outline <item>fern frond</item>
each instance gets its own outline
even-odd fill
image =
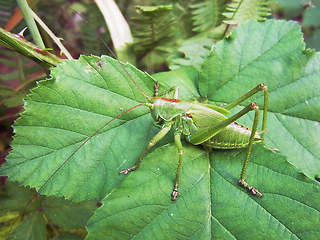
[[[231,24],[238,24],[245,21],[249,19],[254,19],[259,21],[263,21],[267,19],[264,17],[271,15],[271,10],[269,6],[272,2],[269,0],[234,0],[229,4],[227,5],[226,10],[229,11],[222,14],[228,19],[224,19],[224,23]]]
[[[137,54],[141,56],[145,55],[149,52],[157,47],[158,48],[165,45],[172,39],[173,33],[172,28],[174,24],[174,18],[170,16],[172,9],[172,5],[161,5],[159,6],[150,7],[140,6],[136,7],[137,11],[140,16],[139,18],[133,18],[132,20],[135,24],[133,29],[134,45],[134,49]]]
[[[222,20],[222,11],[225,7],[225,2],[226,4],[227,0],[205,0],[205,1],[192,4],[190,7],[192,10],[192,15],[193,24],[194,26],[193,31],[198,32],[203,32],[216,27],[217,26],[221,24]]]

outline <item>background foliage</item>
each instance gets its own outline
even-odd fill
[[[75,239],[84,238],[86,234],[84,227],[96,207],[102,205],[88,222],[89,239],[99,239],[103,236],[108,236],[112,239],[126,239],[134,236],[139,239],[150,237],[177,239],[246,239],[250,237],[276,239],[317,239],[319,226],[319,184],[313,180],[319,178],[319,145],[317,140],[319,135],[319,55],[305,48],[319,49],[319,1],[238,1],[212,0],[208,1],[160,1],[144,1],[143,6],[135,8],[141,1],[117,1],[118,5],[128,20],[135,40],[126,51],[138,67],[151,73],[160,72],[154,76],[165,88],[176,85],[181,87],[180,99],[205,100],[214,103],[229,102],[262,81],[270,88],[270,108],[266,146],[280,149],[282,156],[258,144],[253,155],[252,169],[247,178],[262,187],[265,198],[259,199],[249,196],[236,184],[244,152],[238,151],[208,153],[199,148],[185,144],[186,154],[183,175],[185,185],[181,186],[182,199],[172,205],[169,197],[176,164],[167,157],[159,160],[159,156],[172,156],[177,153],[169,137],[162,141],[146,159],[140,170],[124,179],[117,176],[117,171],[132,164],[147,142],[158,130],[151,125],[152,120],[145,109],[136,110],[124,116],[91,141],[89,145],[82,149],[72,168],[65,169],[42,189],[41,193],[66,197],[75,201],[97,199],[92,201],[73,205],[65,200],[39,197],[25,208],[26,203],[34,196],[33,192],[8,182],[2,186],[0,202],[1,236],[6,236],[9,228],[14,227],[10,234],[25,239],[25,231],[30,233],[27,239]],[[102,93],[86,86],[86,82],[76,82],[82,70],[101,62],[97,57],[82,57],[79,61],[67,62],[52,71],[52,77],[57,80],[63,76],[63,82],[69,87],[52,84],[48,81],[42,82],[27,100],[28,108],[24,115],[15,125],[16,137],[14,150],[8,159],[17,160],[37,157],[40,163],[28,165],[23,172],[9,173],[12,179],[19,179],[23,185],[36,186],[38,190],[50,177],[52,173],[74,150],[85,138],[111,118],[137,103],[145,101],[139,92],[128,88],[130,81],[116,61],[103,57],[104,64],[111,64],[113,70],[102,78],[112,84],[104,87],[101,80],[93,78]],[[81,54],[110,55],[109,51],[97,37],[97,33],[110,45],[110,37],[98,9],[92,1],[57,1],[30,1],[40,16],[59,37],[63,37],[65,45],[75,59]],[[22,99],[36,80],[42,79],[45,73],[38,65],[10,50],[1,50],[0,108],[1,112],[1,153],[3,157],[8,153],[12,133],[10,126],[21,110]],[[16,17],[11,18],[16,8],[15,1],[1,1],[3,26],[16,21],[14,32],[19,32],[25,24]],[[152,94],[153,81],[131,66],[127,66],[133,76],[148,94]],[[301,31],[296,23],[281,21],[268,21],[263,25],[253,22],[244,22],[229,36],[232,26],[226,24],[237,24],[249,19],[263,20],[267,18],[294,20],[300,24],[307,47],[303,42]],[[64,149],[53,153],[57,161],[41,164],[44,154],[50,156],[52,149]],[[66,135],[61,129],[57,135],[46,132],[61,126],[69,131]],[[49,89],[66,97],[62,105]],[[112,108],[101,108],[101,98],[106,101],[104,105],[114,102]],[[248,115],[241,121],[249,126],[253,115]],[[120,156],[121,162],[107,161],[114,155]],[[28,179],[28,173],[37,171],[35,179]],[[104,172],[101,165],[112,164],[106,169],[115,169]],[[45,44],[60,53],[49,40]],[[261,107],[263,99],[259,96],[255,100]],[[79,172],[70,179],[69,170]],[[45,127],[48,131],[35,130],[39,126]],[[26,144],[25,137],[37,148]],[[72,106],[75,112],[63,108]],[[77,12],[81,13],[88,21],[84,20]],[[43,103],[50,104],[48,108],[43,107]],[[140,131],[132,134],[132,128]],[[32,39],[26,32],[26,39]],[[84,99],[77,99],[77,93]],[[158,193],[152,189],[162,189]],[[110,139],[115,141],[110,145]]]

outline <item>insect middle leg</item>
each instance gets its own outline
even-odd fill
[[[176,132],[174,136],[174,138],[175,144],[178,150],[179,160],[175,178],[173,191],[171,195],[173,196],[172,200],[175,201],[178,196],[178,190],[180,179],[180,174],[182,163],[183,155],[184,153],[181,141],[181,134],[180,132]]]

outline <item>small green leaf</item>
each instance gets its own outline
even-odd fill
[[[181,45],[177,50],[183,54],[183,58],[175,58],[171,60],[170,69],[174,70],[179,68],[182,66],[191,66],[195,67],[199,70],[203,63],[204,59],[209,53],[213,45],[213,41],[208,38],[202,37],[196,37],[198,38],[189,39],[183,42]]]
[[[291,10],[293,9],[297,9],[301,8],[303,3],[307,3],[310,1],[308,0],[277,0],[277,1],[283,8],[287,8]]]
[[[223,18],[221,14],[222,10],[225,8],[225,4],[228,0],[208,0],[204,1],[198,2],[193,3],[190,7],[192,10],[192,17],[194,28],[193,26],[193,31],[200,32],[205,32],[216,27],[222,23],[222,18]]]
[[[154,74],[153,77],[160,82],[163,86],[161,89],[168,89],[172,87],[177,86],[179,87],[179,99],[184,100],[195,100],[199,98],[200,96],[197,89],[196,84],[198,80],[198,72],[195,68],[191,67],[183,67],[169,72],[165,72]]]
[[[60,234],[59,235],[52,238],[49,240],[81,240],[85,238],[74,233],[68,233],[64,232]]]
[[[308,36],[308,39],[307,37],[305,41],[306,43],[308,48],[317,50],[318,52],[320,49],[320,30],[318,30],[320,29],[316,30],[312,33],[312,35]]]
[[[52,224],[56,225],[62,228],[74,229],[77,228],[83,228],[86,224],[86,223],[90,218],[93,212],[97,207],[96,201],[93,200],[88,202],[78,203],[71,203],[63,199],[54,197],[50,197],[45,199],[43,205],[45,206],[44,213],[49,220],[50,220]]]
[[[46,234],[45,221],[43,217],[40,213],[34,213],[26,218],[8,237],[8,240],[14,239],[17,240],[37,240],[44,239],[46,238]]]
[[[172,28],[174,23],[174,18],[170,15],[172,11],[172,5],[161,5],[157,6],[137,6],[135,7],[140,17],[132,18],[132,20],[135,25],[133,36],[135,40],[134,48],[137,54],[144,56],[156,48],[158,48],[161,46],[166,46],[167,42],[171,41],[173,34]]]
[[[32,212],[40,206],[40,202],[38,201],[33,201],[25,208],[26,203],[30,201],[34,196],[36,192],[29,190],[31,189],[21,187],[17,184],[12,182],[6,182],[5,187],[1,188],[0,191],[0,212],[17,211]]]
[[[304,13],[302,25],[305,27],[316,27],[320,26],[320,13],[319,15],[320,7],[320,3],[319,1],[317,2],[306,10],[306,12]]]

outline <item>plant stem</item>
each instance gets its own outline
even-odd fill
[[[26,0],[17,0],[17,2],[21,11],[22,15],[23,15],[29,30],[31,34],[36,45],[40,47],[41,48],[45,48],[45,46],[42,40],[42,38],[40,34],[31,12],[30,13],[30,8]]]

